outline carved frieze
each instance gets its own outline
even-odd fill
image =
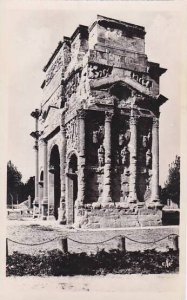
[[[146,56],[143,54],[137,54],[130,51],[117,51],[115,48],[115,52],[110,51],[106,51],[106,47],[104,51],[94,50],[90,50],[89,56],[89,60],[92,62],[105,64],[106,65],[124,68],[128,66],[129,67],[133,70],[137,70],[137,68],[139,72],[145,72],[147,67],[146,64]],[[139,58],[141,57],[141,63],[139,59]]]
[[[135,72],[131,72],[131,78],[135,80],[142,85],[148,88],[150,88],[152,86],[152,82],[151,80],[147,80],[144,75],[141,75]]]
[[[113,69],[109,66],[106,66],[93,64],[89,64],[88,69],[88,78],[91,79],[95,79],[100,78],[107,77],[111,74],[112,70]]]
[[[53,78],[58,71],[63,65],[62,57],[60,56],[59,55],[49,69],[47,73],[45,82],[46,86],[50,83]]]

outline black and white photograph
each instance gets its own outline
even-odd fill
[[[2,1],[0,38],[1,42],[1,96],[2,108],[1,112],[2,160],[2,189],[1,210],[2,256],[1,299],[29,300],[86,298],[111,299],[156,299],[185,300],[185,280],[186,266],[185,253],[186,185],[185,181],[186,139],[186,60],[187,8],[186,1],[29,1]]]

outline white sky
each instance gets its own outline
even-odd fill
[[[48,60],[50,56],[63,36],[71,36],[74,31],[79,24],[90,25],[98,14],[140,25],[145,26],[146,33],[146,53],[150,61],[158,62],[163,67],[169,70],[161,77],[160,92],[170,100],[161,107],[160,128],[160,182],[162,185],[167,176],[168,168],[168,164],[174,160],[176,154],[180,155],[180,92],[181,45],[180,40],[181,30],[180,17],[180,13],[175,11],[166,12],[158,10],[149,10],[149,7],[144,5],[137,10],[137,6],[132,7],[126,1],[118,5],[119,2],[109,3],[99,2],[92,4],[86,6],[78,2],[69,9],[67,4],[52,10],[40,9],[30,9],[29,4],[26,10],[8,10],[4,16],[4,25],[6,29],[4,32],[4,44],[6,47],[6,74],[7,80],[6,93],[8,104],[7,160],[11,160],[16,165],[23,176],[23,180],[27,180],[30,176],[34,176],[35,159],[33,146],[35,140],[30,136],[30,132],[34,130],[34,120],[30,115],[31,111],[40,106],[42,96],[40,87],[44,77],[42,69]]]

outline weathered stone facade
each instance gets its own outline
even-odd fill
[[[145,53],[145,31],[143,27],[100,16],[95,21],[90,27],[80,25],[70,38],[65,37],[60,43],[44,68],[46,76],[42,86],[44,97],[40,110],[35,110],[32,114],[36,121],[36,128],[32,135],[35,139],[36,160],[35,213],[41,215],[43,219],[50,218],[58,219],[60,223],[89,228],[110,227],[145,226],[161,224],[161,206],[159,200],[159,108],[167,99],[159,93],[159,77],[167,70],[160,67],[157,63],[149,62]]]

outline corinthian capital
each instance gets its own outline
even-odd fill
[[[159,126],[159,118],[155,117],[153,117],[153,126],[154,128],[158,128]]]
[[[85,119],[86,115],[86,111],[82,109],[78,110],[77,111],[77,115],[79,119]]]
[[[110,122],[111,122],[113,115],[113,113],[111,112],[105,112],[105,121]]]
[[[130,125],[136,125],[137,123],[137,116],[130,116],[130,120],[129,121]]]

